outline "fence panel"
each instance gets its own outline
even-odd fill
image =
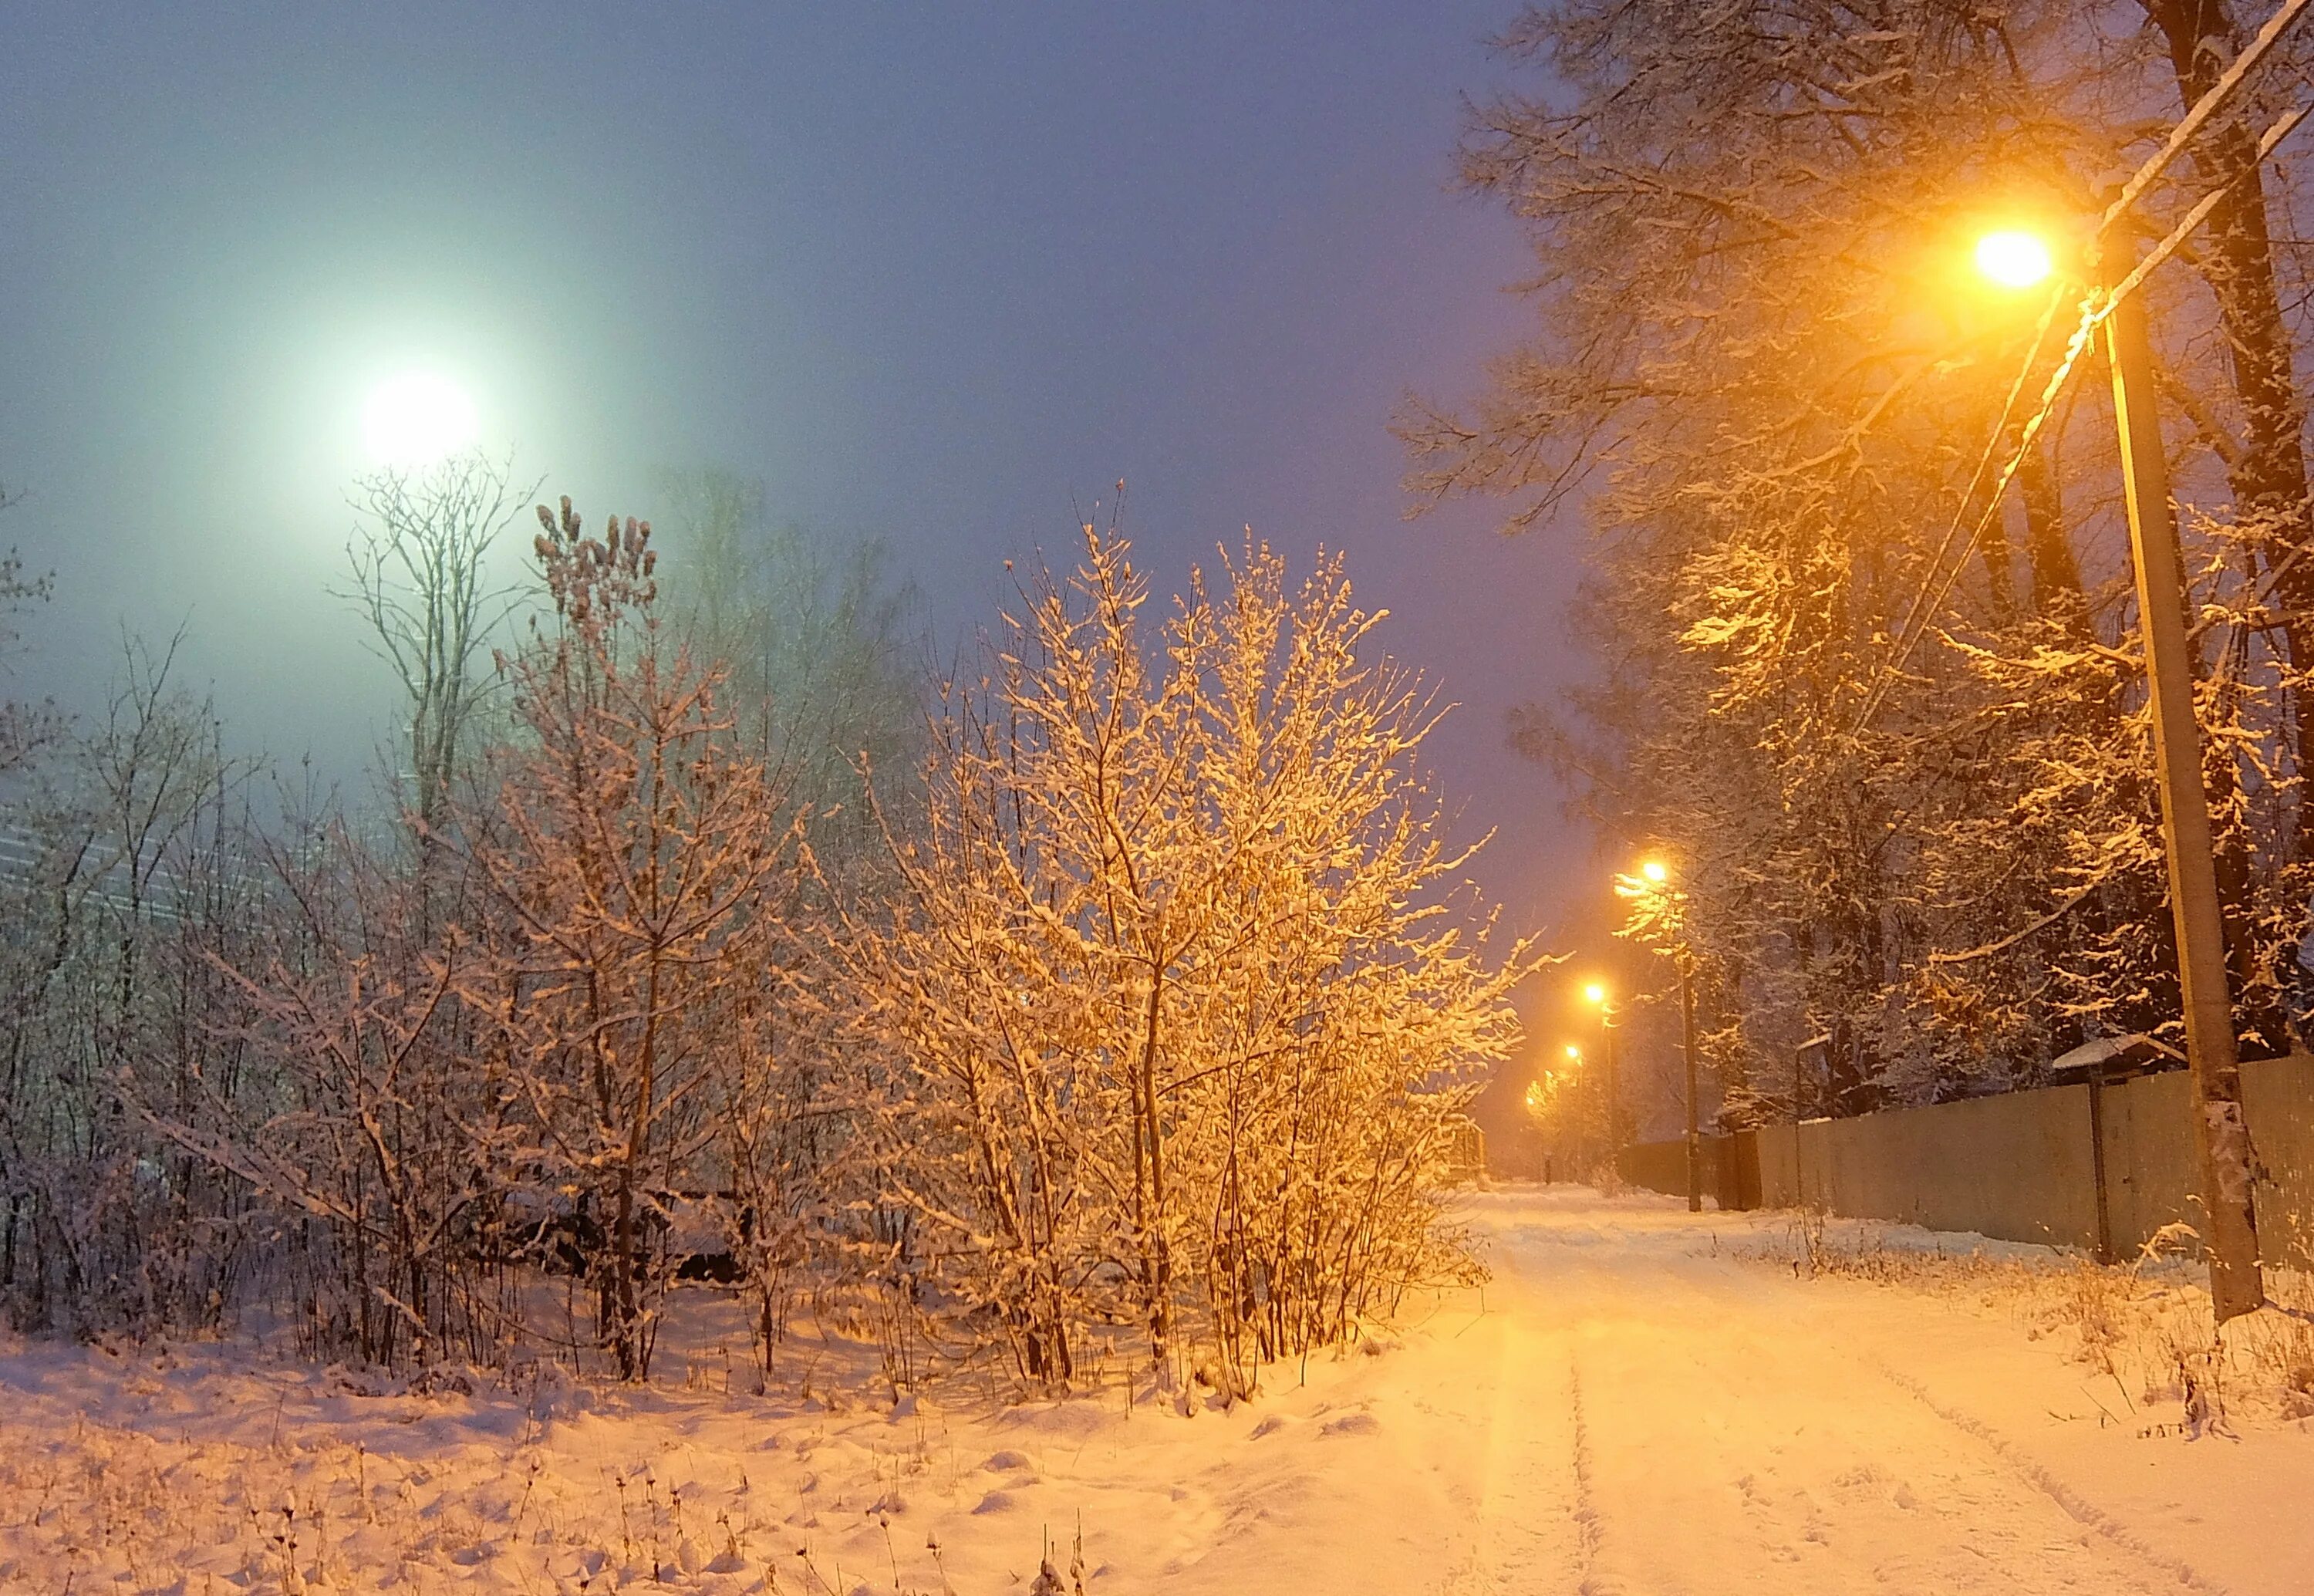
[[[1778,1124],[1706,1141],[1706,1192],[1728,1195],[1730,1206],[1788,1207],[1813,1204],[1843,1216],[1882,1219],[2000,1239],[2092,1248],[2097,1243],[2098,1163],[2092,1143],[2089,1086],[2070,1085],[1841,1119]],[[2126,1259],[2166,1224],[2197,1220],[2190,1079],[2177,1070],[2100,1088],[2107,1225],[2115,1255]],[[2314,1057],[2301,1054],[2244,1065],[2245,1108],[2261,1167],[2257,1210],[2262,1249],[2270,1263],[2314,1268]],[[1683,1145],[1673,1141],[1626,1148],[1619,1167],[1631,1184],[1676,1195],[1686,1192]]]

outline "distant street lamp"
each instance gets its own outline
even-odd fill
[[[1614,1008],[1607,987],[1601,982],[1588,982],[1583,990],[1584,1000],[1598,1010],[1605,1062],[1603,1086],[1606,1104],[1606,1130],[1608,1162],[1611,1168],[1617,1168],[1621,1145],[1619,1117],[1620,1103],[1619,1051],[1613,1021]]]
[[[1547,1184],[1551,1177],[1550,1142],[1549,1122],[1559,1094],[1559,1076],[1547,1070],[1526,1088],[1524,1099],[1525,1110],[1534,1124],[1539,1141],[1540,1174]]]
[[[1577,1162],[1577,1177],[1580,1178],[1580,1166],[1589,1142],[1579,1109],[1585,1087],[1589,1078],[1584,1068],[1585,1055],[1581,1047],[1570,1042],[1562,1049],[1567,1063],[1565,1084],[1572,1089],[1570,1107],[1577,1111],[1574,1123],[1574,1143],[1571,1151]]]
[[[2186,595],[2156,404],[2153,371],[2142,304],[2133,295],[2114,299],[2111,286],[2123,278],[2106,262],[2092,289],[2106,299],[2100,313],[2106,336],[2159,785],[2168,877],[2175,926],[2188,1062],[2195,1089],[2195,1134],[2200,1163],[2213,1306],[2219,1322],[2261,1307],[2265,1300],[2257,1248],[2248,1130],[2242,1110],[2239,1068],[2194,690]],[[1983,236],[1974,251],[1980,272],[2003,287],[2027,288],[2052,275],[2054,254],[2028,232],[2001,231]]]
[[[1692,985],[1693,960],[1686,941],[1678,896],[1670,887],[1670,868],[1662,860],[1650,858],[1640,864],[1637,877],[1618,877],[1616,886],[1617,895],[1639,901],[1656,945],[1672,960],[1680,980],[1685,1089],[1685,1159],[1689,1211],[1701,1212],[1701,1167],[1699,1105],[1699,1065]]]

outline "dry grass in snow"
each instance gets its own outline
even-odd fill
[[[888,1596],[1010,1591],[1099,1592],[1111,1572],[1103,1546],[1121,1539],[1143,1570],[1179,1570],[1201,1557],[1223,1514],[1192,1478],[1213,1465],[1213,1446],[1324,1403],[1325,1359],[1293,1405],[1203,1413],[1203,1401],[1159,1400],[1120,1376],[1068,1400],[1016,1403],[976,1372],[894,1398],[870,1344],[806,1333],[782,1354],[788,1378],[768,1389],[715,1338],[733,1309],[718,1292],[686,1292],[679,1315],[695,1346],[662,1355],[672,1377],[648,1389],[570,1380],[554,1363],[527,1363],[505,1378],[470,1371],[416,1382],[266,1360],[246,1347],[14,1345],[0,1354],[0,1591],[119,1592],[187,1596],[357,1591],[570,1592],[637,1589]]]
[[[2028,1341],[2053,1337],[2071,1359],[2095,1374],[2106,1421],[2152,1434],[2222,1433],[2239,1422],[2269,1425],[2314,1419],[2314,1278],[2301,1271],[2268,1268],[2267,1287],[2275,1306],[2234,1321],[2219,1335],[2202,1265],[2179,1251],[2189,1236],[2167,1233],[2130,1262],[2105,1266],[2069,1250],[1810,1213],[1761,1220],[1736,1251],[1799,1275],[1860,1280],[1924,1293],[2012,1320]]]

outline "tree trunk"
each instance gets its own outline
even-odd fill
[[[1154,1077],[1163,979],[1161,968],[1153,966],[1144,1016],[1144,1031],[1137,1076],[1138,1110],[1147,1144],[1150,1209],[1144,1219],[1143,1242],[1147,1276],[1149,1324],[1153,1363],[1164,1368],[1170,1348],[1170,1260],[1165,1230],[1166,1193]]]
[[[2293,381],[2293,347],[2280,307],[2265,196],[2254,136],[2239,118],[2226,118],[2209,129],[2197,153],[2200,175],[2222,191],[2206,225],[2199,269],[2216,298],[2246,432],[2244,445],[2228,469],[2238,512],[2263,571],[2273,571],[2314,542],[2301,436],[2303,411]],[[2189,107],[2209,91],[2234,55],[2234,24],[2223,0],[2142,0],[2167,42],[2183,103]],[[2278,577],[2277,592],[2285,651],[2293,676],[2291,694],[2293,761],[2302,785],[2314,778],[2314,558],[2303,558]],[[2292,842],[2296,860],[2314,859],[2314,808],[2301,790]]]

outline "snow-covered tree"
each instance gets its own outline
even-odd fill
[[[757,762],[741,754],[718,696],[723,676],[661,631],[649,525],[630,519],[590,538],[565,498],[558,516],[541,507],[536,553],[552,609],[524,648],[501,655],[520,738],[500,753],[495,801],[464,824],[465,848],[508,926],[467,995],[510,1037],[514,1076],[537,1132],[540,1177],[583,1201],[605,1236],[595,1269],[603,1332],[623,1378],[646,1374],[653,1344],[658,1274],[649,1239],[668,1195],[711,1171],[716,1083],[753,1035],[732,1020],[775,924],[766,900],[800,868],[800,830]]]
[[[2221,5],[2033,4],[1991,9],[1944,0],[1688,6],[1655,0],[1555,0],[1523,11],[1500,42],[1537,71],[1538,88],[1478,108],[1464,150],[1464,178],[1517,214],[1535,243],[1537,329],[1466,410],[1414,410],[1403,420],[1422,493],[1506,492],[1521,529],[1579,506],[1594,554],[1572,617],[1603,666],[1566,704],[1523,720],[1524,740],[1558,763],[1618,850],[1666,843],[1683,858],[1691,942],[1710,976],[1709,1044],[1738,1107],[1759,1082],[1788,1078],[1794,1046],[1829,1035],[1828,1107],[1845,1110],[2017,1083],[2087,1032],[2175,1027],[2177,1013],[2111,428],[2072,290],[2002,299],[1972,278],[1967,256],[1982,230],[2021,218],[2073,236],[2236,46]],[[2221,877],[2246,1047],[2280,1048],[2307,910],[2300,682],[2290,470],[2302,445],[2284,372],[2299,330],[2276,311],[2306,272],[2242,161],[2257,106],[2230,114],[2144,202],[2154,232],[2214,182],[2238,178],[2209,248],[2151,280],[2196,582]]]

